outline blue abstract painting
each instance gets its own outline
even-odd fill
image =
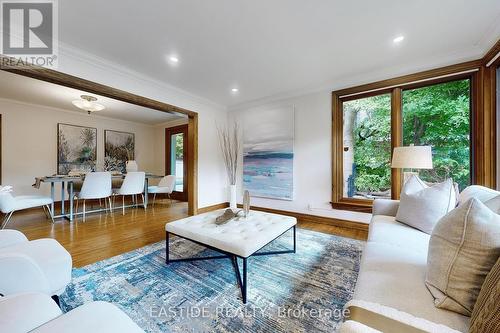
[[[251,196],[288,200],[293,200],[293,163],[294,153],[293,149],[294,139],[294,111],[292,107],[276,109],[253,111],[246,114],[243,121],[244,142],[243,155],[243,183],[244,189],[248,190]]]

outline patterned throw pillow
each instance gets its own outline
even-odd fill
[[[487,276],[482,286],[471,316],[471,320],[470,333],[500,332],[500,257],[494,266]]]

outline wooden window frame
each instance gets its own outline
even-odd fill
[[[342,103],[345,101],[389,93],[391,94],[391,150],[402,145],[402,91],[463,79],[470,79],[471,92],[470,97],[471,105],[470,109],[471,115],[471,183],[491,187],[496,187],[496,123],[493,91],[494,87],[493,69],[487,69],[483,59],[473,61],[408,75],[335,91],[332,92],[332,208],[366,212],[371,212],[373,200],[347,198],[343,197],[343,114]],[[399,199],[400,191],[402,184],[402,171],[398,169],[391,169],[391,199]]]

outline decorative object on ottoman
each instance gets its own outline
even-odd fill
[[[235,209],[237,208],[236,197],[237,196],[236,189],[236,184],[239,156],[241,149],[241,144],[239,134],[239,126],[235,121],[231,128],[227,127],[217,128],[220,146],[229,182],[230,198],[230,208]]]
[[[216,218],[215,222],[217,225],[221,225],[227,223],[238,215],[238,212],[235,213],[232,209],[229,208],[225,210],[224,213]]]
[[[250,208],[250,195],[248,190],[246,190],[244,191],[243,200],[243,207],[244,217],[246,218],[248,215]]]
[[[456,196],[452,179],[449,179],[444,182],[435,185],[431,187],[427,186],[418,176],[412,175],[408,181],[404,185],[401,195],[400,203],[395,220],[420,230],[430,235],[436,224],[443,216],[454,208],[456,204]]]
[[[470,316],[486,276],[500,256],[500,215],[495,214],[479,200],[472,198],[446,215],[437,223],[430,237],[427,264],[427,273],[425,282],[427,287],[435,299],[435,307],[450,310],[464,315]]]
[[[482,286],[471,316],[470,329],[470,333],[495,332],[500,332],[500,257],[496,263],[488,274]]]

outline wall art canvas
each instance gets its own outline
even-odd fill
[[[288,200],[293,200],[293,164],[294,152],[293,148],[294,142],[294,111],[292,106],[286,108],[274,109],[250,112],[244,115],[243,122],[243,181],[244,189],[249,191],[251,196]]]
[[[126,161],[135,159],[135,134],[133,133],[124,132],[109,130],[105,130],[104,134],[105,138],[105,157],[104,168],[108,171],[115,171],[126,172]]]
[[[95,128],[59,123],[58,126],[58,157],[57,174],[68,174],[71,170],[90,171],[95,169],[97,158],[97,129]]]

